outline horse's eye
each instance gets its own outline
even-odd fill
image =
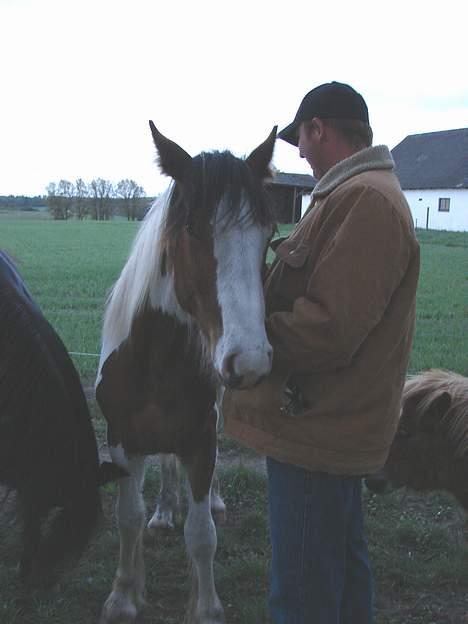
[[[197,240],[201,240],[199,234],[196,230],[192,222],[188,222],[185,226],[187,232],[190,237]]]

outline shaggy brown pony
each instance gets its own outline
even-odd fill
[[[468,378],[451,371],[439,370],[429,370],[410,378],[405,384],[402,402],[402,411],[399,426],[386,463],[381,472],[366,479],[366,484],[371,491],[378,493],[383,492],[388,483],[397,488],[405,486],[418,491],[443,490],[452,493],[467,512],[468,510]]]

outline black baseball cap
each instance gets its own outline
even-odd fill
[[[301,123],[316,117],[323,119],[354,119],[369,123],[368,108],[362,96],[349,85],[335,81],[323,84],[315,88],[306,94],[301,103],[294,119],[291,123],[278,133],[278,137],[295,146],[298,145],[297,131]]]

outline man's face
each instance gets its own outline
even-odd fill
[[[301,158],[305,158],[313,170],[314,174],[318,180],[321,176],[320,172],[319,157],[320,143],[319,134],[314,122],[302,122],[298,129],[298,142],[299,154]]]

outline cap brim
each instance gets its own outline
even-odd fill
[[[282,130],[278,133],[277,137],[287,142],[296,147],[298,146],[298,139],[297,132],[300,122],[294,121]]]

